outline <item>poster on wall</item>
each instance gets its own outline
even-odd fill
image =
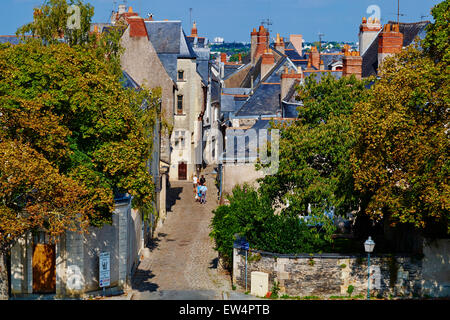
[[[99,286],[102,287],[106,287],[110,286],[110,253],[108,252],[102,252],[101,254],[100,252],[99,263]]]

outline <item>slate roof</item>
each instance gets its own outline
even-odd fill
[[[280,98],[281,86],[278,84],[261,84],[251,97],[244,104],[236,113],[236,117],[257,117],[261,115],[268,116],[276,116],[281,114],[280,105]]]
[[[286,66],[290,70],[295,70],[295,69],[290,60],[286,57],[282,57],[275,65],[272,69],[260,82],[254,89],[254,92],[241,108],[235,114],[236,117],[248,117],[252,118],[260,116],[281,116],[281,107],[280,102],[281,96],[281,75]]]
[[[337,79],[340,79],[342,76],[342,71],[335,71],[331,72],[329,71],[319,72],[321,71],[312,72],[304,71],[304,76],[307,77],[313,74],[315,75],[315,79],[318,81],[320,81],[320,79],[328,73],[329,73]]]
[[[303,57],[299,55],[297,51],[294,49],[285,49],[285,55],[289,57],[292,60],[300,60],[304,59]]]
[[[224,67],[224,80],[226,79],[240,69],[243,65],[237,64],[225,64]]]
[[[325,68],[325,69],[329,70],[331,69],[330,66],[333,62],[342,61],[344,55],[340,54],[341,55],[337,55],[321,54],[320,57],[324,64]]]
[[[271,128],[271,122],[275,123],[276,124],[288,123],[292,121],[291,120],[285,119],[278,119],[270,120],[264,119],[260,119],[255,122],[255,124],[250,128],[256,130],[267,129]]]
[[[378,46],[379,32],[377,36],[362,55],[363,59],[362,70],[362,77],[366,77],[377,74],[378,66]],[[410,23],[399,23],[399,29],[403,36],[403,47],[407,46],[414,42],[416,36],[419,36],[421,39],[425,37],[426,33],[426,26],[431,23],[428,21],[420,21],[422,22]],[[389,21],[388,24],[396,24],[396,22]]]
[[[109,30],[109,28],[113,26],[112,25],[111,23],[92,23],[90,26],[90,32],[93,32],[96,25],[98,27],[98,31],[101,33],[102,33],[107,30]]]
[[[185,34],[182,28],[181,21],[145,21],[145,24],[150,41],[155,49],[161,61],[167,72],[173,81],[177,82],[177,58],[186,58],[193,59],[197,57],[196,54],[189,43]],[[204,66],[202,66],[199,71],[203,73]]]
[[[216,102],[220,102],[220,83],[217,81],[213,79],[211,79],[211,101],[212,103]]]
[[[123,71],[122,72],[122,76],[120,80],[121,83],[123,87],[133,89],[140,89],[140,87],[138,84],[127,72]]]
[[[175,83],[177,80],[177,55],[175,54],[167,53],[169,54],[162,53],[164,54],[158,54],[158,56],[161,62],[166,70],[168,74]]]
[[[297,109],[299,106],[299,104],[292,103],[288,103],[282,102],[282,117],[285,118],[296,118],[298,117],[298,113]]]
[[[223,88],[222,91],[224,94],[239,95],[247,95],[250,93],[251,89],[249,88]]]
[[[145,21],[145,23],[150,41],[158,54],[180,54],[180,50],[181,28],[181,21]]]

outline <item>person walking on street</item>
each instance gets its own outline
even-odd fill
[[[206,180],[203,174],[200,179],[200,184],[202,185],[206,185]]]
[[[200,203],[202,204],[206,203],[206,195],[207,189],[206,185],[202,185],[200,190],[201,190],[201,194]]]
[[[199,201],[201,204],[202,189],[202,185],[199,183],[197,187],[196,196],[196,201]]]
[[[198,183],[198,178],[196,174],[194,174],[193,181],[193,186],[194,194],[196,194],[197,187]]]

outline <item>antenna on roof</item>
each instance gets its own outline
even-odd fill
[[[319,54],[321,51],[321,47],[323,35],[324,36],[326,35],[324,34],[319,31],[318,35],[319,37]]]
[[[268,29],[269,33],[271,32],[270,27],[272,24],[273,26],[272,20],[271,22],[270,18],[269,18],[262,20],[261,24],[264,26],[264,25],[267,26],[267,31]]]
[[[425,18],[429,16],[430,15],[426,15],[422,14],[420,17],[420,18],[422,22],[424,17]]]
[[[189,8],[190,14],[190,26],[192,26],[192,12],[193,8]]]

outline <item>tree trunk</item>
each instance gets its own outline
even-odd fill
[[[9,296],[8,292],[9,286],[8,276],[7,263],[7,259],[6,255],[0,252],[0,300],[8,300]]]

